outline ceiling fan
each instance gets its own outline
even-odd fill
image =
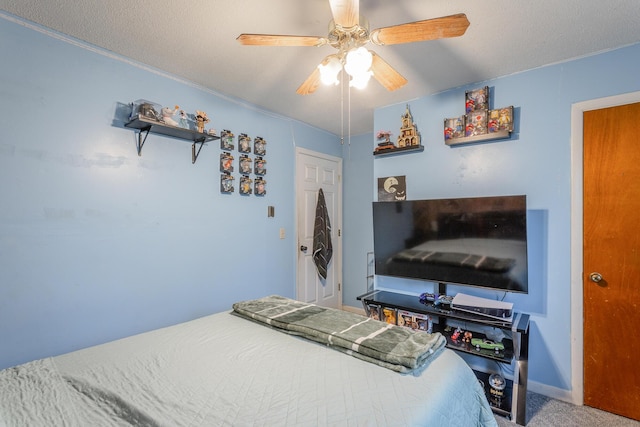
[[[321,82],[338,84],[337,74],[343,69],[352,77],[349,85],[359,87],[364,86],[371,76],[389,91],[395,90],[406,84],[407,80],[389,64],[373,51],[368,50],[363,46],[370,42],[379,45],[390,45],[462,36],[470,24],[466,16],[462,13],[438,18],[424,20],[376,29],[370,32],[368,22],[359,15],[359,0],[329,0],[333,19],[329,25],[328,37],[260,34],[241,34],[236,38],[242,45],[275,46],[316,46],[330,45],[339,51],[327,56],[298,88],[297,93],[303,95],[314,93]]]

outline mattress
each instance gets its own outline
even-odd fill
[[[275,330],[226,312],[222,312],[184,323],[51,358],[42,359],[0,371],[0,426],[349,426],[496,426],[496,422],[482,390],[470,368],[451,350],[446,349],[419,375],[404,375],[331,349],[326,346]]]

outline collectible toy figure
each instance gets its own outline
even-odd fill
[[[196,114],[195,117],[196,121],[196,125],[198,132],[203,133],[204,133],[204,130],[205,124],[210,122],[210,120],[207,116],[207,112],[201,111],[196,110]]]
[[[188,121],[188,117],[184,110],[180,110],[179,126],[183,128],[188,129],[189,127]]]
[[[173,126],[178,126],[178,122],[175,121],[172,117],[178,112],[179,108],[179,106],[175,105],[173,111],[170,107],[165,107],[161,109],[161,114],[162,118],[161,119],[165,124]]]

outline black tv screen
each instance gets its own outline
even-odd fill
[[[508,196],[380,202],[373,202],[375,274],[431,281],[440,283],[482,287],[513,292],[528,293],[526,195]]]

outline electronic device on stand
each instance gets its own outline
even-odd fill
[[[359,297],[368,316],[392,323],[396,321],[400,311],[403,318],[418,318],[427,316],[431,331],[442,333],[447,339],[447,346],[458,352],[494,361],[506,365],[515,364],[513,375],[503,381],[487,368],[473,370],[482,384],[494,411],[523,425],[526,421],[526,396],[528,371],[529,315],[514,311],[512,303],[476,297],[459,292],[459,287],[471,287],[503,292],[529,293],[527,254],[527,208],[525,195],[502,196],[373,202],[374,260],[374,290]],[[376,289],[378,276],[386,277],[417,280],[431,282],[436,285],[432,292],[408,294],[399,291]]]

